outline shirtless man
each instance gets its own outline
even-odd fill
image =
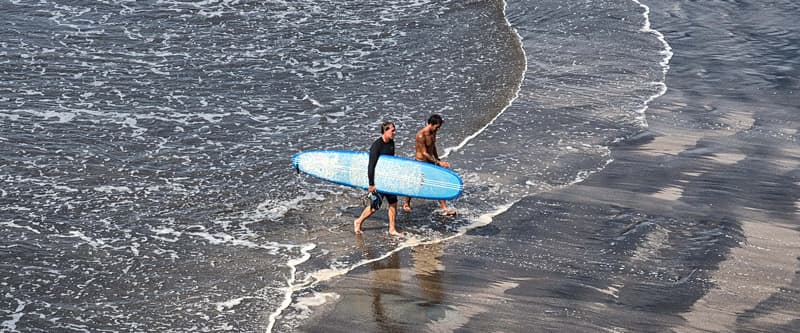
[[[393,236],[403,237],[404,235],[396,230],[395,223],[397,212],[397,205],[398,199],[396,195],[383,194],[379,192],[375,185],[375,169],[377,162],[381,155],[394,155],[395,151],[395,145],[394,140],[396,128],[392,122],[384,122],[381,126],[381,135],[371,146],[369,156],[368,170],[367,171],[368,175],[370,198],[370,203],[365,208],[357,219],[353,221],[355,234],[362,234],[361,226],[364,221],[379,209],[384,198],[388,201],[389,234]]]
[[[436,134],[443,124],[443,120],[440,115],[434,114],[428,118],[427,125],[416,133],[415,154],[415,159],[421,161],[431,163],[446,168],[450,168],[450,163],[440,160],[435,144],[436,138]],[[448,208],[444,200],[438,200],[443,213],[441,214],[450,216],[456,214],[456,211]],[[412,210],[410,202],[412,201],[410,197],[405,200],[403,207],[404,211],[409,212]]]

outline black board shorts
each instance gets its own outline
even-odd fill
[[[398,198],[396,195],[386,194],[381,194],[388,202],[389,204],[393,204],[398,202]]]
[[[399,201],[396,195],[386,194],[380,193],[374,194],[370,193],[370,201],[369,206],[374,210],[378,210],[382,204],[384,197],[390,205]]]

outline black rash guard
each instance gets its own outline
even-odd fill
[[[374,186],[375,168],[380,155],[390,155],[394,156],[395,152],[395,145],[393,139],[386,142],[383,141],[382,137],[376,140],[370,147],[368,170],[368,177],[370,186]]]

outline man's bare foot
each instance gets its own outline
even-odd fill
[[[361,225],[361,223],[364,221],[359,221],[359,219],[355,219],[353,223],[354,225],[354,233],[358,235],[362,234]]]
[[[392,237],[393,236],[401,238],[404,238],[405,236],[406,235],[395,230],[390,230],[389,233]]]
[[[412,210],[411,206],[408,204],[404,204],[403,206],[403,210],[406,212],[411,212]]]
[[[450,209],[443,209],[441,213],[441,215],[446,216],[454,216],[458,213],[454,210]]]

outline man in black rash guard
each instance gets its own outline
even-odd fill
[[[354,220],[354,231],[357,235],[362,233],[361,226],[364,221],[376,211],[380,208],[381,197],[385,198],[389,204],[388,212],[389,222],[389,235],[402,237],[404,235],[396,230],[395,225],[398,199],[396,195],[381,194],[375,186],[375,168],[380,155],[394,155],[395,151],[394,137],[396,128],[392,122],[384,122],[381,126],[381,137],[376,140],[371,146],[369,156],[368,172],[369,186],[369,191],[372,195],[372,202],[366,207],[358,218]]]

